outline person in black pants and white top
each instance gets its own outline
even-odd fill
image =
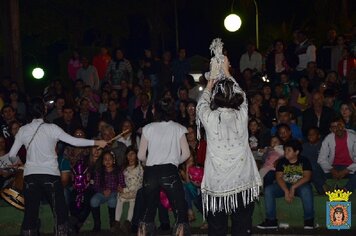
[[[147,125],[143,128],[138,157],[141,161],[146,162],[146,166],[144,171],[143,184],[143,191],[145,202],[145,208],[144,215],[139,227],[138,235],[154,235],[154,223],[155,215],[160,198],[159,196],[161,188],[165,191],[167,195],[172,207],[176,213],[176,223],[173,230],[173,235],[182,235],[186,236],[190,235],[187,212],[188,210],[182,183],[178,173],[178,165],[187,160],[190,154],[189,147],[186,138],[187,129],[181,125],[173,121],[175,116],[174,102],[170,99],[165,99],[158,102],[154,109],[155,122]],[[148,150],[148,156],[145,155]]]
[[[55,225],[55,236],[61,236],[68,235],[68,228],[67,224],[68,212],[65,202],[63,188],[61,183],[56,151],[55,151],[57,142],[62,141],[75,146],[98,146],[98,148],[104,148],[108,142],[101,140],[90,140],[72,137],[55,124],[49,124],[44,122],[43,118],[47,110],[42,98],[35,98],[32,101],[29,111],[33,118],[32,122],[26,125],[21,127],[16,136],[15,141],[9,153],[9,157],[15,157],[22,145],[26,145],[27,153],[26,163],[24,167],[24,188],[23,192],[25,200],[25,209],[21,235],[38,235],[38,228],[37,221],[39,213],[40,202],[43,195],[47,198],[52,208]]]

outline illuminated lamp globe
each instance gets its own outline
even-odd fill
[[[234,14],[231,14],[227,16],[224,21],[224,25],[227,30],[231,32],[235,32],[236,31],[240,28],[242,23],[241,19],[238,15]]]
[[[42,79],[44,77],[44,73],[45,74],[43,69],[41,68],[35,68],[34,70],[33,68],[32,75],[35,79]]]

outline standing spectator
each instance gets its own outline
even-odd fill
[[[82,57],[82,66],[77,72],[77,79],[81,79],[84,83],[86,85],[90,86],[94,91],[98,91],[100,87],[100,82],[97,70],[94,66],[89,64],[89,61],[87,57]]]
[[[114,51],[114,55],[108,67],[106,72],[105,79],[106,80],[110,83],[113,89],[120,89],[120,84],[122,79],[126,79],[129,83],[131,85],[133,81],[133,72],[131,64],[125,57],[122,49],[117,49]]]
[[[175,61],[174,60],[172,65],[173,73],[173,93],[175,94],[182,85],[183,85],[183,81],[187,73],[188,74],[189,74],[191,67],[190,63],[189,62],[186,58],[186,49],[182,48],[180,48],[178,53],[178,57]]]
[[[249,44],[248,42],[246,49],[247,49],[246,53],[243,54],[240,59],[240,72],[246,71],[244,70],[246,69],[251,69],[254,73],[258,72],[262,72],[262,55],[258,52],[256,51],[256,47],[254,43],[250,42]]]
[[[75,81],[77,78],[77,74],[78,70],[82,67],[82,64],[80,60],[80,56],[78,51],[73,49],[71,58],[69,60],[67,67],[68,74],[71,81]]]
[[[94,56],[92,64],[97,70],[100,81],[103,81],[105,77],[106,72],[109,64],[111,60],[111,57],[108,52],[108,48],[103,46],[103,47],[100,48],[100,53],[95,56]]]

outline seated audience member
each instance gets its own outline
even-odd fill
[[[82,98],[80,101],[80,106],[78,115],[82,126],[85,130],[85,132],[88,138],[91,138],[96,136],[96,128],[100,119],[100,117],[98,113],[97,112],[93,112],[89,110],[90,105],[90,101],[86,98]]]
[[[304,211],[304,229],[314,229],[314,202],[312,188],[310,182],[312,173],[312,169],[309,161],[301,156],[302,146],[298,140],[291,140],[284,144],[284,158],[278,161],[276,169],[276,181],[278,182],[268,186],[264,189],[265,201],[266,220],[257,226],[257,228],[264,229],[276,229],[278,226],[278,221],[276,217],[276,198],[284,197],[288,203],[292,203],[296,195],[301,198]]]
[[[90,201],[95,192],[93,188],[93,182],[95,182],[90,180],[94,178],[97,168],[101,165],[100,161],[100,157],[102,153],[102,149],[98,149],[97,147],[91,147],[90,150],[90,155],[88,159],[84,160],[84,164],[86,168],[85,175],[89,178],[89,184],[84,191],[80,191],[80,189],[74,188],[71,194],[70,203],[70,212],[69,223],[68,221],[70,227],[73,232],[78,233],[91,212]],[[76,184],[76,178],[73,183]],[[74,179],[75,177],[75,173],[74,173]]]
[[[299,81],[299,86],[294,88],[292,91],[290,101],[290,106],[291,106],[297,109],[302,112],[303,111],[310,107],[311,103],[311,97],[312,89],[310,85],[309,80],[307,77],[301,77]]]
[[[300,142],[303,138],[302,133],[300,128],[296,123],[292,122],[292,114],[289,107],[285,106],[281,106],[278,110],[278,123],[281,124],[287,124],[290,128],[292,133],[292,137],[295,139],[298,139]],[[276,126],[271,128],[271,135],[275,135],[277,130],[277,128]]]
[[[137,150],[135,146],[129,146],[126,151],[126,160],[123,166],[123,172],[125,180],[126,187],[118,186],[118,195],[116,207],[115,219],[115,223],[114,230],[119,232],[121,231],[126,234],[126,235],[130,233],[131,229],[131,224],[135,203],[136,196],[138,189],[142,188],[143,176],[143,169],[140,163],[137,158]],[[122,217],[123,209],[123,205],[125,202],[129,203],[129,207],[127,216],[125,220],[120,224],[120,220]]]
[[[141,105],[135,109],[134,109],[132,118],[135,125],[139,134],[141,134],[142,128],[147,124],[152,122],[153,120],[153,116],[152,107],[150,104],[149,96],[145,93],[142,93],[140,96],[140,101]]]
[[[101,165],[99,169],[95,172],[94,179],[94,191],[96,192],[90,201],[91,209],[93,217],[94,223],[94,227],[92,231],[97,232],[101,231],[100,208],[101,204],[107,203],[108,207],[110,228],[114,226],[115,218],[115,209],[117,201],[117,193],[119,187],[123,188],[126,187],[124,177],[122,171],[119,170],[115,162],[115,157],[113,152],[108,151],[104,151],[101,157]]]
[[[117,104],[114,99],[109,99],[108,106],[108,110],[102,114],[102,120],[114,127],[115,133],[119,133],[122,131],[121,128],[122,123],[125,119],[125,117],[119,109]]]
[[[346,129],[349,129],[356,130],[356,114],[353,104],[347,103],[345,102],[341,104],[340,109],[340,114],[343,119],[344,120]]]
[[[112,140],[115,136],[116,135],[114,129],[111,125],[107,124],[103,126],[101,130],[101,138],[107,141],[110,141],[111,139],[110,145],[104,150],[108,150],[113,152],[115,156],[116,165],[120,167],[123,165],[125,159],[126,159],[125,155],[126,149],[127,148],[125,144],[116,139],[117,140]]]
[[[324,173],[327,178],[332,178],[338,180],[345,178],[349,179],[345,187],[349,191],[356,189],[356,173],[355,175],[356,167],[356,135],[354,131],[349,130],[345,129],[345,124],[342,118],[340,117],[332,120],[330,127],[331,133],[327,136],[325,138],[322,143],[318,159],[318,163],[319,163]],[[325,180],[320,180],[319,187],[325,185]]]
[[[303,136],[307,137],[307,132],[311,127],[315,127],[315,126],[319,128],[322,139],[323,138],[330,132],[329,129],[331,121],[335,116],[335,114],[334,110],[323,105],[324,99],[324,95],[320,92],[315,92],[312,96],[312,106],[304,111],[302,115],[302,128]]]
[[[276,135],[281,141],[281,143],[282,145],[288,141],[292,139],[292,132],[289,126],[290,125],[284,124],[280,124],[276,126],[276,131],[277,129]]]
[[[54,120],[63,116],[63,107],[65,104],[65,98],[61,96],[57,96],[55,100],[54,107],[47,115],[46,118],[47,121],[52,123]]]
[[[266,133],[266,131],[261,122],[261,121],[255,118],[251,118],[248,123],[249,137],[249,143],[251,150],[252,150],[254,154],[258,149],[262,149],[268,146],[268,143],[270,139],[269,129]]]
[[[129,131],[117,139],[119,140],[117,141],[124,143],[127,147],[132,146],[133,146],[136,148],[138,148],[140,139],[136,132],[135,131],[134,123],[131,120],[127,119],[123,121],[123,122],[120,129],[122,132],[127,131]]]
[[[271,139],[270,143],[270,147],[265,148],[263,151],[264,151],[262,158],[264,162],[261,169],[259,171],[261,178],[263,178],[263,184],[264,188],[269,185],[272,184],[275,180],[275,169],[277,162],[284,154],[283,145],[281,145],[281,140],[277,137],[279,136],[273,136]]]
[[[317,127],[311,127],[308,132],[307,138],[307,142],[303,143],[303,150],[301,155],[308,159],[312,167],[313,174],[312,177],[312,182],[314,185],[316,189],[319,194],[324,194],[324,188],[321,187],[317,184],[320,180],[325,178],[322,173],[320,165],[317,162],[319,153],[321,146],[321,138],[319,130]]]

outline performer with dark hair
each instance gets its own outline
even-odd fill
[[[220,39],[215,39],[210,47],[216,56],[211,59],[211,69],[206,76],[209,80],[207,86],[202,95],[197,105],[198,125],[203,124],[206,132],[207,142],[207,148],[203,180],[201,186],[204,215],[208,217],[208,222],[209,226],[208,231],[208,236],[220,236],[227,235],[228,219],[228,215],[231,215],[232,225],[232,229],[231,236],[251,235],[252,223],[252,217],[254,206],[254,201],[259,195],[259,189],[262,184],[253,155],[249,146],[248,137],[248,107],[245,93],[239,86],[229,72],[229,63],[227,58],[222,55],[222,43]]]
[[[145,212],[141,223],[140,223],[138,235],[153,235],[155,227],[154,223],[155,215],[159,201],[160,190],[163,189],[166,193],[174,211],[176,212],[176,223],[173,230],[173,235],[190,235],[188,219],[187,213],[188,209],[182,182],[181,181],[178,170],[178,165],[187,160],[190,154],[189,147],[186,138],[187,129],[181,125],[173,121],[175,116],[174,102],[168,98],[160,101],[155,107],[154,116],[156,121],[147,125],[143,128],[140,146],[138,154],[138,158],[146,163],[143,180],[143,191],[145,202]],[[148,150],[148,156],[145,155]]]
[[[55,149],[57,142],[62,141],[75,146],[98,146],[98,148],[104,148],[108,142],[101,140],[90,140],[72,137],[55,124],[44,123],[43,119],[47,110],[42,98],[34,98],[31,103],[29,112],[33,118],[32,122],[26,125],[21,127],[16,136],[15,141],[9,153],[9,157],[15,157],[22,145],[26,145],[27,153],[26,163],[24,167],[24,187],[25,209],[21,235],[38,235],[38,228],[37,221],[39,213],[40,202],[43,195],[47,197],[53,211],[55,226],[55,236],[63,236],[68,234],[68,228],[67,224],[68,212],[66,205],[58,167],[57,155]]]

